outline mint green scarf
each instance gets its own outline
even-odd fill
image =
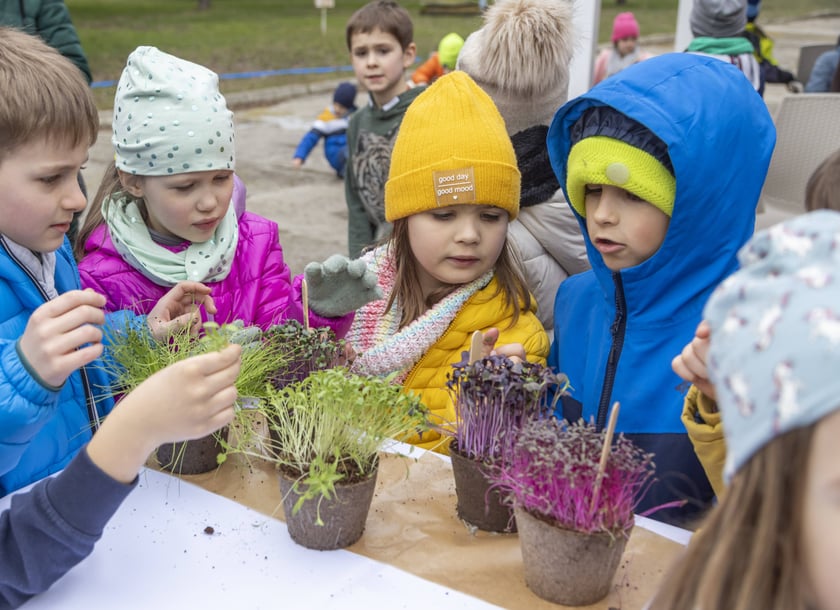
[[[153,240],[136,202],[122,193],[118,193],[103,203],[103,212],[115,247],[125,261],[154,283],[168,287],[185,280],[204,282],[220,281],[228,275],[235,254],[238,241],[238,221],[232,204],[217,228],[212,238],[202,243],[192,243],[185,249],[179,252],[173,252]]]

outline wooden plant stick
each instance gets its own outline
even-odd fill
[[[477,329],[472,335],[471,340],[469,354],[469,364],[471,364],[483,357],[483,333]]]
[[[301,289],[303,309],[303,325],[306,331],[310,329],[309,314],[308,291],[308,286],[305,278],[302,278],[301,283]]]
[[[597,473],[593,488],[593,493],[590,511],[594,512],[598,503],[602,482],[610,452],[615,429],[620,408],[620,404],[617,400],[612,407],[606,430],[604,441]]]

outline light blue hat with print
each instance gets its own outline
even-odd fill
[[[703,314],[712,327],[708,365],[710,378],[716,387],[727,446],[724,478],[728,481],[757,451],[774,438],[794,429],[811,425],[840,407],[840,212],[819,210],[792,219],[756,234],[738,253],[742,268],[721,284],[710,298]]]
[[[162,176],[189,172],[226,169],[233,170],[235,166],[234,128],[233,115],[218,87],[218,75],[203,66],[175,57],[150,46],[141,46],[130,54],[117,86],[114,103],[112,143],[115,147],[117,168],[128,173],[149,176]]]

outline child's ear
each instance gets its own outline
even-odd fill
[[[416,57],[416,44],[412,41],[404,50],[404,68],[407,69],[412,66],[415,61]]]
[[[125,191],[134,197],[139,198],[143,198],[142,178],[136,175],[127,173],[121,170],[118,170],[119,179],[122,186]]]

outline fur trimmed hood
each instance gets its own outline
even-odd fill
[[[492,98],[506,122],[508,133],[512,135],[535,125],[549,125],[556,110],[567,101],[570,63],[573,57],[575,36],[572,29],[573,3],[568,0],[499,0],[485,11],[483,27],[468,36],[458,58],[457,67],[470,75]]]

